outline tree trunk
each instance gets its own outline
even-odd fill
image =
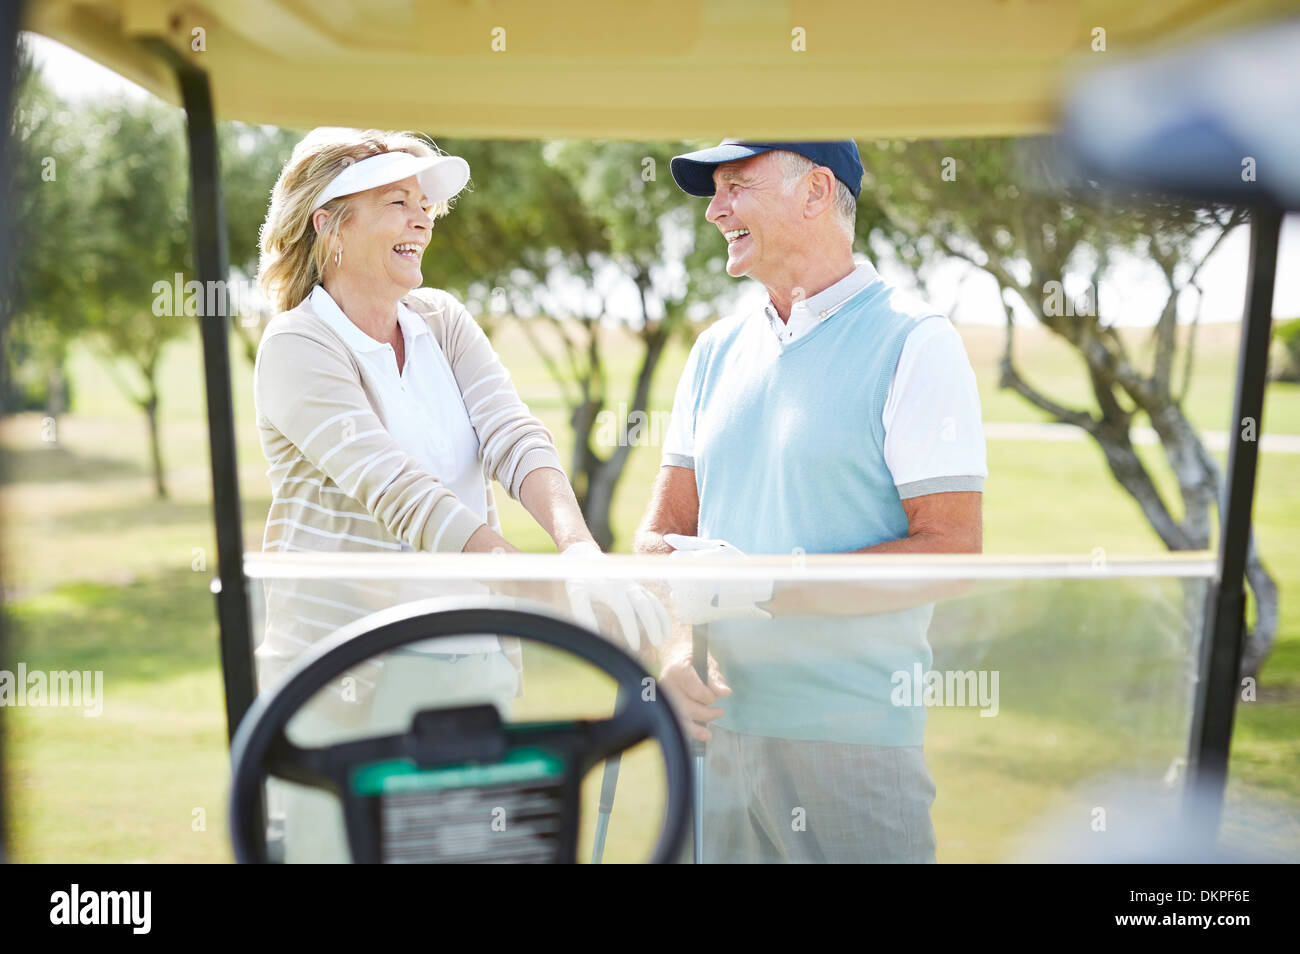
[[[149,397],[143,401],[141,405],[145,413],[148,424],[152,470],[156,497],[161,500],[168,499],[169,495],[165,484],[164,469],[161,452],[158,413],[159,399],[156,389],[151,391]]]
[[[1211,535],[1210,506],[1221,498],[1223,480],[1215,461],[1180,408],[1174,403],[1148,412],[1179,486],[1184,509],[1183,521],[1174,522],[1129,439],[1128,432],[1098,427],[1093,432],[1117,481],[1136,500],[1163,543],[1172,551],[1208,549]],[[1256,677],[1275,640],[1278,621],[1278,587],[1258,557],[1252,533],[1247,556],[1246,582],[1255,600],[1256,618],[1254,627],[1247,627],[1241,662],[1241,676]],[[1188,628],[1199,638],[1205,602],[1191,595],[1184,601],[1188,612]]]
[[[1278,588],[1276,582],[1264,567],[1256,551],[1253,530],[1249,542],[1245,574],[1247,583],[1255,599],[1256,618],[1254,627],[1247,627],[1240,674],[1245,677],[1257,678],[1261,667],[1271,651],[1277,631],[1279,609]]]
[[[56,419],[66,413],[68,404],[67,395],[66,379],[63,370],[61,359],[57,359],[51,364],[47,380],[47,415]]]
[[[613,496],[622,472],[622,466],[615,466],[612,460],[598,463],[587,476],[587,490],[585,503],[583,510],[590,530],[594,538],[603,550],[609,551],[613,546],[615,539],[611,522]]]
[[[1256,620],[1254,628],[1247,626],[1242,652],[1241,675],[1254,678],[1271,651],[1276,635],[1279,613],[1278,585],[1263,565],[1257,551],[1253,527],[1248,542],[1245,574],[1246,584],[1255,600]],[[1208,473],[1213,499],[1217,502],[1223,500],[1224,482],[1217,463],[1205,448],[1199,437],[1193,433],[1196,451]]]
[[[1026,383],[1014,368],[1010,349],[1012,329],[1009,316],[1002,371],[1002,386],[1014,389],[1032,403],[1054,415],[1057,420],[1083,427],[1100,446],[1113,477],[1133,498],[1164,545],[1171,551],[1208,549],[1211,540],[1212,512],[1222,498],[1223,480],[1217,463],[1163,380],[1137,378],[1117,365],[1125,359],[1100,345],[1096,337],[1071,341],[1086,363],[1100,416],[1064,408]],[[1245,580],[1256,600],[1256,625],[1247,631],[1242,649],[1241,674],[1255,676],[1274,643],[1278,618],[1277,585],[1259,560],[1251,536]],[[1174,516],[1133,444],[1131,433],[1132,418],[1138,410],[1145,412],[1157,434],[1164,456],[1177,482],[1183,510],[1181,521]],[[1200,636],[1205,602],[1189,596],[1185,601],[1187,633]],[[1122,406],[1115,393],[1121,388],[1136,405],[1130,409]],[[1061,335],[1040,312],[1035,313],[1044,326]],[[1038,303],[1022,294],[1021,298],[1033,310]]]
[[[616,428],[618,443],[607,458],[601,458],[592,446],[592,433],[596,428],[601,410],[600,401],[588,400],[574,409],[571,419],[575,438],[573,462],[575,493],[589,528],[598,544],[605,550],[612,550],[615,540],[612,524],[612,502],[631,450],[628,420],[619,421]],[[645,413],[652,379],[669,337],[662,331],[645,333],[646,350],[639,371],[628,413]]]
[[[67,403],[65,380],[60,363],[56,360],[49,365],[46,376],[45,416],[49,423],[48,434],[49,442],[55,447],[60,446],[59,433],[59,419],[66,413]],[[46,437],[46,425],[42,424],[42,436]]]
[[[586,496],[586,490],[590,472],[598,461],[590,443],[592,431],[595,427],[601,407],[601,401],[588,399],[571,410],[570,423],[574,436],[574,444],[570,470],[575,486],[575,492],[581,506]]]
[[[613,546],[614,536],[612,528],[611,511],[613,492],[622,471],[622,461],[617,452],[606,459],[599,457],[591,443],[600,409],[599,402],[589,401],[574,409],[571,418],[575,440],[571,473],[576,497],[592,535],[601,548],[607,551]]]

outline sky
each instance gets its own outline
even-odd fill
[[[143,97],[151,95],[140,87],[51,39],[26,33],[34,57],[52,88],[63,98],[80,99],[115,93]],[[930,305],[959,323],[1000,324],[1006,319],[993,278],[973,268],[955,263],[937,270],[929,280]],[[1162,309],[1168,291],[1157,271],[1148,263],[1132,260],[1120,263],[1110,281],[1102,283],[1099,308],[1108,321],[1121,325],[1149,325]],[[1203,270],[1202,283],[1206,293],[1201,305],[1203,322],[1240,321],[1244,301],[1249,242],[1248,232],[1243,227],[1228,237]],[[1280,319],[1300,316],[1300,261],[1300,216],[1292,215],[1284,220],[1274,301],[1274,316]],[[913,285],[910,275],[879,261],[880,270],[890,280],[902,285]],[[743,291],[739,307],[762,302],[765,296],[756,285]],[[1188,294],[1180,302],[1180,320],[1189,320],[1196,307],[1196,296]],[[1077,294],[1080,289],[1067,286],[1066,292]],[[610,307],[618,309],[617,295]]]

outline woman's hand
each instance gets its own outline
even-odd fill
[[[593,631],[600,632],[594,609],[596,604],[602,604],[610,610],[618,621],[625,640],[634,653],[641,649],[640,629],[644,629],[646,637],[656,648],[664,642],[671,630],[671,622],[666,608],[647,589],[632,581],[605,580],[591,576],[579,576],[565,581],[566,590],[574,617]],[[603,559],[604,555],[593,541],[584,541],[567,546],[562,552],[563,556],[581,559]]]

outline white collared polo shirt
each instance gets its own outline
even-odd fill
[[[405,345],[404,366],[399,374],[393,347],[370,337],[350,320],[324,288],[317,284],[310,296],[311,307],[348,345],[360,362],[366,363],[378,382],[386,426],[394,439],[429,472],[436,475],[474,515],[487,522],[488,501],[479,453],[479,442],[451,367],[423,319],[404,304],[398,304],[398,319]]]
[[[393,346],[370,337],[348,318],[323,286],[317,285],[309,296],[312,309],[344,340],[359,362],[366,364],[375,381],[386,427],[394,440],[428,472],[435,475],[474,515],[489,524],[487,485],[483,476],[479,440],[449,362],[422,317],[403,304],[398,305],[398,320],[404,339],[404,365],[399,373]],[[501,648],[496,636],[465,636],[411,644],[404,653],[431,654],[490,652]],[[395,595],[398,602],[440,595],[442,587],[430,581],[402,582]],[[467,595],[472,584],[458,583],[445,588],[446,595]],[[414,552],[414,548],[404,542],[400,545],[403,552]]]

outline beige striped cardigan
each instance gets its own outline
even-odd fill
[[[254,398],[260,439],[273,491],[262,550],[388,552],[404,550],[459,552],[483,521],[460,502],[439,480],[406,454],[387,429],[375,382],[347,345],[305,302],[271,320],[260,342],[254,372]],[[516,499],[525,476],[541,466],[563,470],[550,433],[526,408],[487,338],[462,303],[445,291],[423,288],[411,292],[402,302],[424,318],[451,367],[478,438],[488,502],[487,525],[500,531],[490,480],[494,478]],[[397,602],[422,596],[411,582],[304,580],[267,583],[263,637],[257,651],[262,685],[275,677],[293,657],[340,626]],[[354,673],[355,683],[334,688],[366,698],[373,689],[382,665],[375,662]],[[507,641],[507,655],[519,666],[518,641]]]

